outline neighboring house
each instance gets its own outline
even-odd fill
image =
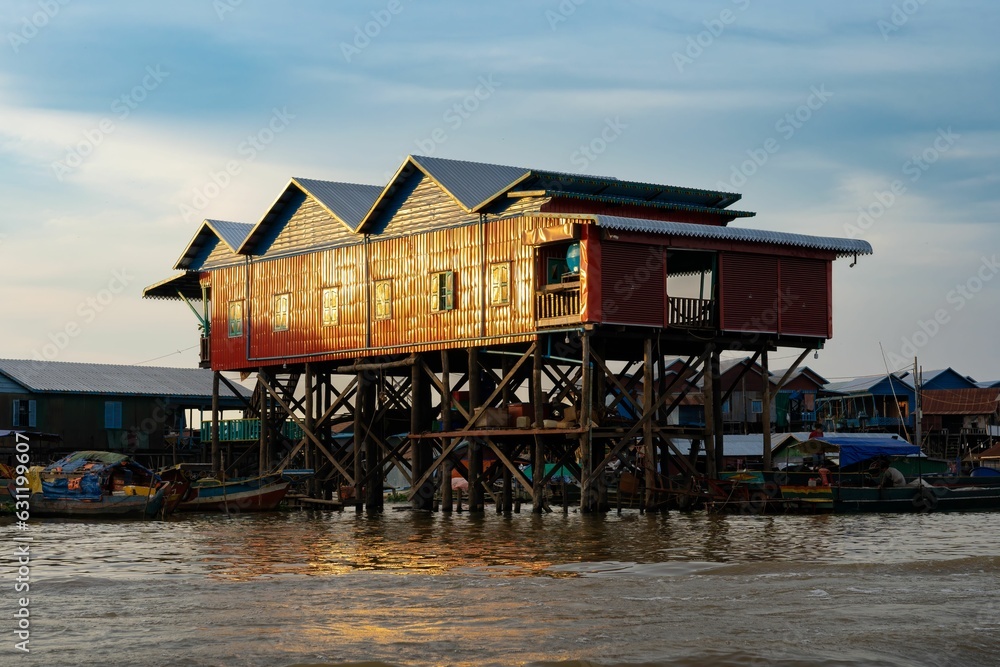
[[[995,380],[991,381],[976,382],[976,386],[980,388],[1000,388],[1000,380]]]
[[[964,451],[988,447],[991,441],[991,428],[1000,425],[1000,388],[965,388],[961,389],[942,389],[921,391],[922,427],[933,445],[947,455]]]
[[[812,425],[817,421],[816,403],[819,393],[829,381],[807,366],[803,366],[796,369],[781,388],[775,392],[773,401],[776,413],[775,428],[780,431],[802,429],[808,432],[812,430]],[[771,372],[772,392],[788,370],[784,369]]]
[[[909,380],[897,374],[861,376],[855,379],[825,385],[818,400],[818,417],[828,431],[894,430],[914,427],[913,412],[915,404],[915,390]]]
[[[24,360],[0,360],[0,431],[8,429],[27,433],[30,439],[34,433],[59,435],[62,441],[45,449],[48,453],[86,449],[130,451],[163,451],[167,446],[169,437],[181,435],[198,426],[185,411],[211,411],[213,373],[207,370]],[[220,391],[220,408],[225,409],[242,409],[243,403],[223,385]],[[246,398],[252,393],[236,385]]]
[[[920,384],[922,391],[930,390],[953,389],[969,389],[978,387],[976,382],[968,376],[964,376],[950,367],[945,369],[922,372],[922,380]],[[900,376],[909,382],[913,383],[913,372],[906,372]]]

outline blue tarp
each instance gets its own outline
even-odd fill
[[[815,440],[838,447],[840,454],[839,464],[841,468],[881,456],[906,456],[917,455],[921,453],[919,446],[911,444],[903,440],[897,440],[882,438],[839,438],[835,435],[830,435]]]

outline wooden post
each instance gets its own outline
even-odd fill
[[[502,506],[501,511],[506,515],[510,515],[513,510],[513,477],[511,471],[507,466],[503,466],[502,477],[503,482],[501,502]],[[509,459],[510,451],[509,446],[504,445],[503,450]]]
[[[420,359],[411,366],[411,420],[410,433],[416,435],[429,430],[430,402],[430,386],[424,373]],[[411,439],[410,444],[411,475],[414,483],[422,477],[430,465],[430,441],[425,439]],[[432,510],[435,491],[432,484],[428,482],[415,492],[410,502],[414,510]]]
[[[541,436],[534,435],[534,452],[532,468],[532,488],[533,513],[538,514],[543,513],[544,501],[544,489],[545,447]],[[544,407],[544,396],[542,392],[542,350],[541,337],[534,348],[531,395],[535,415],[534,428],[538,429],[543,427]]]
[[[304,399],[305,417],[304,422],[306,427],[310,432],[314,432],[315,422],[314,381],[311,364],[306,363],[304,369],[305,374],[304,387],[305,392]],[[307,440],[303,448],[304,454],[304,466],[309,470],[312,466],[312,458],[313,443]],[[312,496],[313,479],[306,482],[307,494]]]
[[[712,369],[712,359],[714,355],[714,346],[711,342],[708,346],[709,354],[704,358],[703,387],[703,399],[705,422],[705,439],[704,443],[706,455],[706,467],[705,474],[712,478],[716,477],[715,439],[714,440],[715,417],[714,413],[715,403],[714,398],[715,394],[714,383],[715,378]]]
[[[355,396],[353,434],[353,471],[355,480],[354,497],[355,511],[360,514],[363,510],[363,492],[364,488],[363,449],[365,440],[364,431],[365,398],[367,391],[367,380],[365,372],[361,371],[357,375],[357,391]]]
[[[713,425],[714,443],[714,452],[716,465],[715,472],[717,478],[724,467],[724,435],[722,405],[722,399],[723,389],[721,379],[721,368],[720,353],[717,348],[711,356],[711,365],[713,392],[712,396],[714,421]]]
[[[447,350],[441,350],[442,377],[441,418],[443,432],[450,432],[452,427],[451,420],[452,392],[451,394],[449,355]],[[448,513],[453,511],[452,477],[453,465],[451,460],[445,460],[440,467],[441,473],[441,511]],[[444,438],[443,445],[446,449],[450,442],[450,438]]]
[[[591,417],[593,410],[594,388],[594,378],[593,365],[591,361],[591,338],[590,333],[585,331],[581,336],[582,350],[582,376],[581,380],[580,425],[583,430],[579,438],[581,474],[583,480],[587,480],[585,484],[581,485],[581,512],[591,512],[595,510],[596,502],[595,487],[589,478],[593,470],[592,442],[593,438]]]
[[[656,461],[653,437],[653,419],[646,421],[643,427],[644,483],[645,490],[642,507],[647,508],[654,505],[656,490]],[[643,415],[649,415],[653,410],[654,403],[653,370],[653,350],[652,339],[647,337],[644,341],[643,409]]]
[[[219,420],[220,416],[219,403],[220,382],[218,370],[213,373],[211,425],[211,450],[212,476],[218,479],[221,469],[221,456],[219,444]]]
[[[763,378],[762,413],[763,457],[763,470],[766,472],[771,470],[772,466],[771,445],[771,422],[770,418],[771,398],[770,392],[768,350],[765,346],[760,357]]]
[[[469,444],[469,464],[468,468],[469,480],[469,513],[484,512],[484,495],[482,486],[483,468],[483,457],[482,446],[478,438],[473,438]],[[472,346],[468,352],[469,384],[469,410],[471,415],[480,407],[481,395],[481,382],[478,349]]]
[[[269,442],[268,424],[269,412],[268,408],[269,400],[269,393],[263,385],[269,381],[264,369],[260,367],[259,371],[260,407],[259,452],[259,474],[262,475],[267,471]]]

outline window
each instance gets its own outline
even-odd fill
[[[105,429],[122,429],[122,403],[119,401],[105,401]]]
[[[760,400],[751,400],[751,413],[756,414],[761,414],[763,410],[762,401]]]
[[[431,312],[442,312],[454,309],[454,272],[450,271],[446,271],[432,274],[431,279]]]
[[[490,264],[490,276],[491,294],[490,301],[491,305],[506,305],[510,303],[510,263],[508,262]]]
[[[36,420],[36,400],[16,399],[12,403],[12,426],[19,427],[34,427],[37,425]]]
[[[722,404],[722,410],[723,414],[730,414],[731,412],[731,408],[729,399]]]
[[[278,294],[274,296],[273,309],[273,331],[287,331],[289,327],[289,318],[290,294],[287,293],[283,294]]]
[[[243,336],[243,300],[236,300],[228,302],[228,336],[231,338]]]
[[[327,288],[322,290],[322,326],[331,326],[339,324],[339,288]]]
[[[375,298],[374,320],[387,320],[392,318],[392,289],[390,280],[375,281]]]

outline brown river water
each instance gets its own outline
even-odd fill
[[[1000,513],[832,516],[710,516],[703,513],[643,515],[517,514],[510,517],[410,513],[391,507],[374,519],[353,513],[297,511],[259,515],[186,515],[163,522],[33,521],[25,533],[0,523],[5,567],[0,607],[0,665],[484,665],[607,666],[1000,665]],[[31,535],[30,655],[15,651],[12,614],[20,594],[14,593],[15,536]]]

